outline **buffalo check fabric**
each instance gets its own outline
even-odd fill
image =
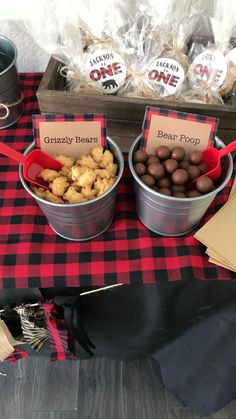
[[[130,284],[140,283],[149,284],[161,281],[173,281],[193,279],[200,280],[227,280],[236,279],[236,273],[210,263],[203,247],[194,237],[195,230],[181,237],[163,237],[151,232],[139,221],[135,209],[135,198],[132,178],[128,168],[126,155],[126,168],[118,189],[113,223],[106,232],[91,241],[81,242],[68,241],[56,235],[50,227],[45,217],[33,198],[27,194],[19,179],[18,165],[15,161],[0,155],[0,288],[57,287],[99,286],[119,283]],[[7,129],[1,130],[1,140],[22,153],[33,140],[32,115],[39,112],[36,96],[36,92],[41,78],[40,74],[21,75],[22,88],[24,93],[24,113],[18,123]],[[217,196],[204,217],[200,225],[207,221],[226,201],[232,182]]]
[[[6,360],[9,360],[11,364],[15,364],[17,360],[18,361],[20,359],[29,357],[30,355],[29,353],[21,349],[17,348],[13,353],[6,358]]]
[[[53,302],[48,302],[40,306],[45,311],[46,324],[49,340],[51,352],[51,360],[54,361],[58,360],[75,359],[75,342],[65,324],[64,316],[62,312],[58,310]]]

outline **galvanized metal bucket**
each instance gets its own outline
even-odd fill
[[[226,156],[221,160],[222,168],[222,173],[218,183],[218,187],[213,191],[199,197],[191,198],[179,198],[166,196],[151,189],[142,182],[135,172],[133,165],[133,153],[139,148],[140,136],[135,140],[130,149],[129,154],[129,166],[134,179],[136,199],[136,208],[138,216],[142,223],[150,230],[161,235],[170,236],[180,236],[190,231],[197,226],[206,211],[218,192],[223,189],[231,177],[233,169],[233,160],[230,154]],[[225,146],[221,139],[215,138],[215,146],[219,149]]]
[[[16,67],[17,49],[13,42],[4,36],[0,36],[0,129],[6,128],[15,123],[19,119],[23,112],[23,95],[21,91],[18,74]]]
[[[91,239],[103,233],[110,225],[114,215],[114,211],[116,194],[116,190],[124,169],[124,161],[122,153],[120,149],[117,145],[111,138],[107,138],[108,148],[111,151],[118,166],[118,172],[116,180],[112,187],[104,194],[90,201],[78,204],[58,204],[46,201],[38,197],[33,193],[28,184],[24,179],[22,173],[22,166],[20,163],[19,173],[22,184],[28,193],[35,198],[37,202],[55,233],[64,238],[70,240],[79,241],[83,241]],[[26,150],[24,154],[26,155],[36,147],[32,143]]]

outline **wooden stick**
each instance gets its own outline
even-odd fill
[[[125,285],[120,283],[119,284],[115,284],[113,285],[107,286],[97,289],[81,293],[80,296],[86,295],[97,292],[102,291],[115,287]]]

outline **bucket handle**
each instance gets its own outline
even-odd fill
[[[0,109],[3,108],[4,108],[6,112],[5,115],[1,116],[0,115],[0,120],[2,120],[6,119],[9,115],[10,111],[9,108],[15,106],[19,104],[23,101],[24,97],[22,93],[21,92],[21,97],[16,102],[9,104],[6,105],[6,104],[0,102]]]
[[[2,116],[0,116],[0,120],[2,120],[6,119],[9,115],[9,110],[8,106],[2,103],[0,103],[0,110],[1,108],[5,109],[5,114]]]

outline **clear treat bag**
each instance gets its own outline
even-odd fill
[[[185,102],[203,104],[209,104],[220,105],[224,104],[224,102],[221,96],[218,92],[213,91],[207,84],[204,89],[195,87],[197,88],[193,89],[187,80],[183,85],[181,90],[177,93],[176,100],[177,100],[181,102]]]
[[[196,10],[199,3],[198,1],[186,0],[180,3],[175,0],[170,0],[169,3],[168,11],[163,22],[161,31],[163,39],[163,49],[160,55],[156,55],[154,59],[150,60],[145,73],[147,80],[153,82],[156,89],[164,99],[175,98],[185,81],[188,69],[188,59],[185,53],[188,41],[195,23]]]
[[[157,10],[157,5],[159,1],[155,3],[155,8],[145,1],[145,4],[139,3],[133,10],[132,16],[127,15],[124,11],[124,4],[118,2],[116,11],[109,16],[108,30],[111,37],[115,42],[125,61],[127,69],[126,78],[123,85],[118,91],[118,95],[136,97],[161,97],[155,87],[154,83],[146,78],[145,73],[148,62],[152,56],[159,55],[163,47],[163,41],[161,35],[161,26],[162,16]]]
[[[209,103],[214,103],[217,99],[217,95],[225,96],[232,88],[236,79],[236,73],[228,58],[228,54],[232,48],[230,42],[232,34],[232,29],[234,24],[232,16],[232,8],[235,8],[231,0],[215,0],[214,5],[214,16],[209,19],[213,36],[212,41],[208,41],[208,43],[199,54],[195,56],[189,68],[188,77],[189,83],[194,92],[201,92],[202,96],[205,96],[206,91],[209,93],[208,98],[212,97],[212,101]]]
[[[82,54],[80,56],[78,70],[80,71],[75,71],[76,67],[67,71],[67,84],[70,90],[79,90],[83,93],[110,94],[116,94],[119,89],[122,85],[126,77],[126,65],[118,46],[107,31],[107,17],[113,9],[114,2],[108,0],[98,6],[97,2],[91,1],[84,6],[83,20],[80,15],[78,28],[79,34],[77,40],[81,45]]]
[[[108,15],[116,13],[116,2],[112,0],[105,0],[99,3],[94,0],[78,3],[78,0],[68,0],[66,7],[64,3],[58,1],[52,11],[52,4],[45,2],[42,13],[35,16],[31,19],[33,9],[33,5],[29,5],[28,14],[29,18],[25,15],[24,25],[38,44],[61,62],[59,70],[61,75],[66,79],[65,87],[67,90],[91,92],[98,94],[115,94],[126,78],[126,65],[115,41],[110,36],[106,29]]]

